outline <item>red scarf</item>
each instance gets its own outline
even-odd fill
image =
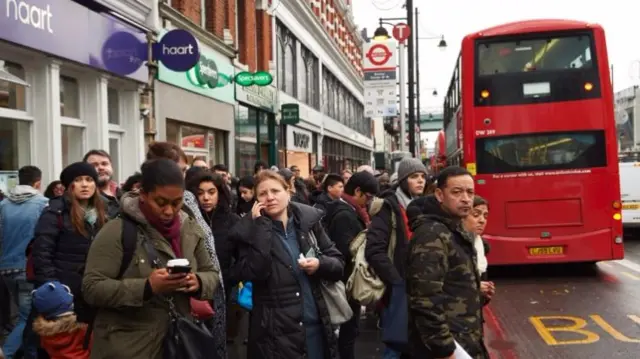
[[[147,202],[140,201],[139,207],[142,213],[150,225],[158,231],[163,237],[169,241],[176,258],[181,258],[182,254],[180,236],[181,225],[178,213],[170,222],[165,222],[153,214],[153,212]]]
[[[369,225],[371,221],[368,213],[365,207],[361,207],[356,201],[353,197],[345,193],[343,193],[341,198],[355,209],[357,213],[363,221],[367,227]]]
[[[401,206],[399,206],[405,228],[405,229],[407,236],[407,241],[410,241],[412,237],[413,233],[411,230],[411,225],[410,227],[409,222],[406,210]]]

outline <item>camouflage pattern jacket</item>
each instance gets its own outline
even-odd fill
[[[483,341],[482,318],[481,314],[482,306],[480,291],[480,280],[476,263],[476,254],[472,235],[462,229],[461,222],[446,214],[437,200],[432,195],[412,201],[407,212],[414,235],[409,245],[406,272],[407,289],[409,305],[409,342],[414,358],[446,358],[455,352],[455,339],[473,358],[482,359],[489,358]]]

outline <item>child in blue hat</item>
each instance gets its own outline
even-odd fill
[[[49,355],[53,359],[89,359],[90,351],[83,348],[88,325],[77,322],[73,304],[73,296],[69,288],[57,281],[52,281],[44,284],[32,292],[33,306],[37,316],[33,324],[33,330],[41,337],[41,346]]]

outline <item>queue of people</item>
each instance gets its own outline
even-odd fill
[[[229,348],[239,336],[247,346],[247,358],[280,358],[345,359],[356,358],[355,345],[359,333],[360,317],[366,306],[378,316],[385,349],[382,358],[452,358],[457,344],[473,358],[489,358],[483,341],[482,308],[495,293],[495,285],[486,278],[488,248],[481,238],[488,216],[488,202],[475,195],[473,177],[464,169],[451,166],[432,179],[422,162],[411,158],[401,161],[395,174],[377,173],[369,165],[339,174],[327,173],[321,165],[313,168],[310,178],[302,178],[298,167],[269,169],[265,163],[257,162],[252,176],[234,179],[224,164],[209,167],[203,160],[190,163],[179,145],[158,141],[149,147],[144,165],[121,186],[112,180],[113,170],[108,152],[92,149],[82,161],[68,165],[42,195],[42,174],[36,166],[25,166],[18,171],[19,183],[0,204],[0,277],[20,312],[5,341],[3,350],[6,358],[151,358],[184,357],[231,358]],[[386,288],[373,304],[360,302],[349,283],[357,265],[367,265]],[[250,283],[249,333],[239,333],[237,323],[246,312],[237,305],[237,296]],[[363,257],[355,256],[354,239],[364,234]]]

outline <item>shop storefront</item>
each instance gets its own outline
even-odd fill
[[[141,41],[145,41],[145,35],[112,17],[92,11],[70,0],[49,1],[44,8],[18,1],[7,1],[0,10],[6,12],[0,18],[0,174],[7,177],[22,166],[32,164],[42,169],[45,183],[58,178],[62,169],[70,163],[81,160],[85,152],[92,148],[104,149],[112,155],[115,179],[122,180],[139,168],[142,157],[123,154],[140,153],[143,137],[139,108],[139,88],[147,79],[147,68],[141,65],[133,74],[129,69],[105,65],[123,64],[107,56],[123,49],[124,45],[112,40],[112,34],[123,31],[131,33]],[[142,53],[133,48],[126,59],[143,62]]]
[[[339,173],[343,170],[347,169],[354,171],[361,165],[371,165],[371,150],[360,147],[326,136],[323,137],[322,145],[323,163],[328,172]]]
[[[172,71],[160,64],[155,90],[157,127],[159,131],[157,138],[180,144],[191,161],[197,158],[202,159],[211,165],[232,163],[229,139],[233,130],[235,97],[232,82],[234,68],[229,58],[200,43],[200,59],[197,65],[186,73]]]
[[[284,129],[285,140],[280,142],[286,144],[285,148],[278,150],[281,154],[280,166],[285,166],[287,167],[296,166],[300,169],[301,175],[305,178],[309,176],[312,168],[316,165],[317,141],[317,135],[310,131],[291,125],[283,125]]]
[[[253,174],[254,163],[259,159],[271,165],[278,165],[277,148],[278,136],[275,123],[275,112],[276,90],[271,86],[251,86],[245,87],[235,84],[235,97],[238,102],[235,123],[235,139],[236,175],[240,176]]]

